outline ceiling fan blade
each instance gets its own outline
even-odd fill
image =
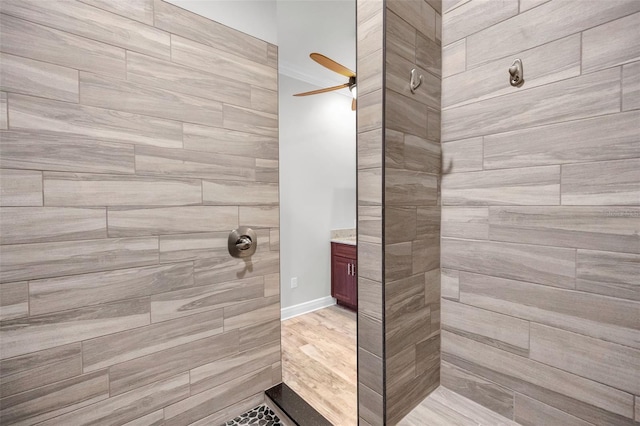
[[[356,99],[354,99],[353,98],[351,107],[352,111],[355,111],[356,109]]]
[[[295,94],[292,96],[306,96],[323,93],[337,90],[345,88],[346,88],[350,85],[347,83],[341,85],[325,88],[312,91]]]
[[[335,72],[347,77],[351,78],[356,76],[355,72],[351,70],[329,58],[321,54],[317,53],[310,53],[311,60],[312,59],[321,65]]]

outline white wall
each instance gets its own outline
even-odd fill
[[[294,93],[317,89],[317,87],[281,74],[279,78],[280,156],[280,217],[281,281],[282,285],[281,304],[284,308],[330,295],[330,229],[351,228],[355,226],[356,212],[356,143],[355,112],[351,110],[350,98],[334,93],[328,93],[306,97],[292,97]],[[290,289],[291,277],[298,277],[298,288]]]

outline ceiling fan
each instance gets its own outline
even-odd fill
[[[341,85],[311,91],[302,93],[294,94],[294,96],[307,96],[317,94],[348,88],[351,92],[353,97],[351,109],[355,111],[356,109],[356,73],[333,60],[319,53],[311,53],[310,57],[319,64],[337,73],[349,78],[348,82]]]

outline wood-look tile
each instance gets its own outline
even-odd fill
[[[0,57],[0,88],[5,91],[16,93],[20,93],[71,102],[78,102],[79,98],[78,87],[78,71],[56,65],[2,53]]]
[[[388,168],[385,174],[385,205],[408,205],[423,206],[436,205],[438,198],[438,180],[437,175],[429,174],[422,172]]]
[[[534,360],[616,388],[634,394],[640,393],[640,350],[634,349],[546,326],[532,323],[531,328],[531,339],[530,358]]]
[[[411,242],[416,237],[417,215],[415,207],[390,207],[386,209],[385,226],[385,242],[387,245],[391,244]]]
[[[224,128],[239,131],[252,133],[273,138],[277,138],[278,134],[278,120],[277,115],[245,108],[237,107],[225,103],[223,107],[224,115]]]
[[[419,342],[416,346],[416,374],[418,375],[427,373],[435,369],[440,369],[440,335],[437,334],[423,341]]]
[[[189,377],[186,372],[177,376],[139,388],[134,391],[111,397],[107,399],[43,423],[43,425],[47,426],[78,423],[100,425],[124,424],[181,400],[189,396]]]
[[[274,363],[280,361],[280,344],[269,344],[256,348],[252,348],[248,350],[234,354],[194,368],[190,372],[192,394],[196,394],[217,386],[219,386],[237,377],[242,376],[256,370],[269,366]]]
[[[149,325],[150,326],[115,333],[89,340],[85,340],[82,344],[83,356],[83,367],[85,372],[97,370],[145,356],[219,334],[223,332],[223,318],[221,310],[214,310],[191,316]]]
[[[42,171],[0,169],[0,205],[5,206],[43,206],[42,180]]]
[[[380,374],[383,370],[383,364],[382,359],[359,347],[358,354],[358,378],[361,383],[371,389],[378,394],[382,394],[383,392],[382,374]]]
[[[35,243],[106,238],[106,213],[104,209],[87,209],[44,207],[18,207],[6,208],[2,207],[0,211],[0,229],[2,229],[2,236],[0,243],[5,245],[12,244]]]
[[[451,301],[444,299],[442,303],[442,315],[443,329],[516,354],[527,356],[529,351],[529,322],[523,320]]]
[[[427,207],[418,207],[416,210],[416,233],[415,235],[416,239],[426,239],[436,237],[440,235],[441,221],[441,206],[429,206]]]
[[[438,107],[437,111],[429,108],[428,110],[427,123],[427,139],[435,141],[441,141],[441,122],[442,124],[441,115]],[[436,83],[439,84],[440,82]]]
[[[132,82],[160,88],[169,88],[173,91],[189,95],[210,99],[215,101],[226,102],[247,107],[251,106],[251,100],[252,92],[250,87],[235,80],[193,68],[188,68],[174,63],[133,52],[127,52],[127,80]]]
[[[371,317],[361,312],[358,312],[358,319],[357,324],[358,330],[358,347],[364,349],[382,359],[383,354],[382,348],[383,346],[383,326],[381,320]]]
[[[394,115],[387,120],[387,127],[426,137],[426,134],[417,133],[424,124],[417,115],[425,110],[422,104],[438,110],[440,106],[440,79],[422,68],[416,65],[414,61],[406,59],[387,49],[386,55],[385,80],[386,88],[394,92],[389,100],[389,91],[387,91],[387,102],[391,101],[394,103],[386,106],[387,113],[392,113],[396,108],[402,110],[394,114],[401,114],[397,117]],[[417,74],[423,75],[421,89],[412,93],[407,81],[412,69],[416,69]],[[411,123],[395,123],[398,118],[410,119]],[[418,108],[417,112],[408,109],[403,103],[410,103],[409,108]]]
[[[561,193],[562,205],[640,205],[640,158],[635,159],[577,164],[567,164],[562,166]]]
[[[442,205],[560,205],[560,166],[543,166],[520,169],[511,169],[445,174],[442,178]]]
[[[0,92],[0,130],[6,130],[8,127],[8,113],[7,98],[7,94],[4,92]]]
[[[520,0],[520,13],[540,5],[550,0]]]
[[[381,394],[377,393],[361,383],[358,385],[358,413],[360,417],[360,423],[363,423],[363,421],[372,426],[383,426],[385,423],[383,407],[384,405],[384,400]]]
[[[577,271],[576,289],[589,292],[640,301],[640,283],[637,279],[640,275],[640,255],[636,254],[583,250],[578,250],[576,262]],[[635,249],[640,249],[640,243],[636,237]]]
[[[153,25],[154,21],[153,10],[153,0],[79,0],[82,2],[93,6],[128,18],[133,19],[148,25]]]
[[[467,40],[467,56],[468,66],[473,66],[511,55],[526,49],[541,45],[627,15],[640,10],[640,6],[635,2],[624,1],[618,1],[581,3],[573,1],[550,1],[511,18],[501,22],[469,36]],[[511,41],[508,44],[499,42],[506,39]],[[533,30],[535,37],[530,36]]]
[[[518,14],[519,10],[519,2],[516,0],[502,0],[498,1],[490,0],[482,0],[480,1],[470,1],[450,11],[443,16],[443,27],[442,36],[443,44],[447,45],[451,43],[494,25]]]
[[[196,284],[200,285],[218,283],[265,275],[279,272],[279,253],[274,251],[261,251],[259,244],[258,251],[247,261],[230,257],[227,252],[217,256],[195,261],[194,264],[196,275]]]
[[[132,176],[50,172],[44,172],[44,197],[46,206],[62,206],[66,207],[83,206],[174,206],[194,204],[202,204],[202,188],[200,180],[170,179],[156,177]]]
[[[607,114],[620,111],[620,70],[613,68],[529,89],[442,111],[443,140],[448,141],[482,135],[502,132]],[[518,105],[518,109],[514,110],[512,105]]]
[[[257,348],[264,345],[271,344],[280,347],[281,333],[281,322],[279,318],[275,318],[268,321],[240,328],[239,330],[240,336],[240,351],[245,351]]]
[[[391,11],[387,11],[385,23],[386,24],[385,35],[386,50],[414,63],[416,62],[416,46],[417,42],[416,35],[416,29],[408,24],[401,18]]]
[[[173,176],[183,178],[196,178],[220,180],[254,181],[256,177],[255,160],[251,158],[204,152],[143,146],[137,146],[135,150],[135,165],[137,174],[144,175]]]
[[[639,60],[640,58],[640,48],[637,43],[639,35],[638,28],[640,25],[640,12],[630,15],[587,30],[582,33],[582,69],[583,73],[587,73],[614,66]]]
[[[0,328],[4,347],[1,356],[5,358],[21,355],[120,331],[143,326],[149,324],[149,299],[133,299],[116,303],[76,309],[63,312],[20,319],[11,320],[3,322]]]
[[[250,107],[255,110],[266,112],[272,114],[278,114],[278,92],[274,90],[265,89],[260,87],[252,86],[250,90]]]
[[[273,228],[269,230],[269,247],[271,251],[280,251],[280,230],[278,229],[273,229]]]
[[[361,59],[374,54],[382,49],[384,45],[383,29],[384,27],[383,21],[384,17],[382,4],[378,6],[380,7],[365,20],[361,20],[357,27],[356,35],[357,41],[357,58]]]
[[[29,307],[28,282],[17,282],[0,285],[0,321],[25,317],[29,315]],[[3,382],[3,387],[0,391],[1,393],[4,388],[4,379]]]
[[[440,266],[440,237],[438,236],[413,241],[411,249],[412,261],[412,273],[415,274],[430,271]]]
[[[442,386],[433,392],[433,399],[438,402],[447,407],[456,410],[458,413],[474,420],[480,424],[488,424],[504,426],[515,426],[516,424],[510,420],[510,417],[504,417],[491,410],[472,401]]]
[[[363,58],[358,57],[357,67],[358,69],[358,95],[361,96],[372,93],[376,91],[381,90],[382,86],[383,77],[383,62],[382,47]]]
[[[391,295],[387,294],[391,286],[388,282],[385,287],[385,356],[389,357],[397,354],[409,345],[425,340],[431,336],[430,323],[430,311],[428,306],[424,306],[424,275],[418,275],[407,279],[394,282],[392,291],[398,291],[409,295],[409,299],[402,300],[399,293],[394,294],[395,303],[390,303]]]
[[[260,392],[222,409],[197,421],[190,424],[190,426],[207,426],[215,424],[223,424],[230,419],[233,419],[247,412],[264,403],[265,398],[263,390]],[[163,418],[163,425],[164,423],[164,416]]]
[[[638,234],[640,226],[635,218],[640,216],[640,208],[624,207],[557,206],[553,207],[529,206],[525,207],[489,207],[489,237],[493,240],[556,246],[561,247],[617,251],[631,253],[640,253],[640,238]]]
[[[189,262],[170,265],[118,270],[113,271],[38,280],[29,282],[29,291],[31,315],[37,315],[112,302],[120,300],[143,297],[187,287],[193,286],[193,267]]]
[[[412,411],[416,404],[422,401],[433,391],[439,386],[438,377],[439,379],[439,365],[438,368],[421,375],[417,376],[412,380],[401,390],[390,395],[387,393],[387,411],[386,409],[387,421],[390,424],[396,424],[402,420],[408,413]]]
[[[380,168],[382,165],[382,129],[377,129],[371,131],[358,134],[357,139],[357,147],[358,151],[357,155],[358,165],[358,169]]]
[[[411,275],[412,267],[412,243],[412,241],[393,244],[385,244],[384,249],[384,263],[385,280],[390,281],[405,278]],[[360,269],[363,267],[359,265]]]
[[[206,125],[222,125],[222,103],[199,97],[174,92],[165,88],[153,88],[131,82],[80,72],[80,100],[82,104],[96,107],[121,110],[126,112]]]
[[[635,401],[635,413],[634,417],[636,421],[640,420],[640,397],[636,396],[634,397]]]
[[[442,206],[442,226],[441,233],[443,237],[464,238],[480,240],[486,240],[489,236],[489,209],[486,207],[466,207]]]
[[[640,109],[640,62],[635,62],[624,66],[623,65],[622,102],[622,110],[625,111]]]
[[[279,226],[279,206],[239,206],[239,222],[244,226],[248,226],[254,228],[267,228],[265,227],[275,228]]]
[[[230,332],[217,335],[191,342],[177,347],[164,350],[109,367],[109,381],[110,395],[115,396],[152,383],[172,377],[207,363],[238,353],[238,332]]]
[[[524,167],[631,158],[640,157],[636,123],[640,120],[640,112],[633,111],[580,120],[571,121],[544,126],[485,136],[484,141],[484,169],[492,169]]]
[[[256,181],[265,182],[279,182],[279,164],[278,160],[272,160],[256,158],[255,161],[255,169]]]
[[[110,237],[180,234],[221,231],[225,231],[237,228],[238,224],[238,207],[232,206],[188,206],[188,207],[130,208],[109,208],[108,213],[108,231]]]
[[[105,399],[109,397],[108,375],[106,371],[100,371],[69,379],[2,399],[2,408],[0,412],[0,421],[5,424],[34,424],[78,409]]]
[[[362,277],[359,277],[358,282],[358,307],[362,312],[365,315],[378,320],[382,321],[382,285],[380,282],[372,281]]]
[[[85,106],[64,102],[60,102],[19,95],[9,94],[10,103],[9,112],[12,129],[35,130],[65,133],[89,140],[96,140],[131,143],[176,148],[182,147],[182,132],[180,123],[146,116]]]
[[[435,30],[436,32],[435,36],[437,41],[441,44],[442,40],[442,17],[441,13],[437,13],[436,16],[436,26]]]
[[[259,298],[238,303],[224,307],[224,326],[225,332],[231,330],[258,324],[280,317],[280,296],[271,296],[273,297]]]
[[[416,40],[416,49],[415,53],[416,59],[416,65],[424,69],[438,77],[441,77],[442,71],[442,52],[440,43],[418,34]],[[438,15],[436,15],[436,25],[440,20]],[[436,39],[439,39],[438,33],[436,33]],[[438,83],[438,89],[440,86]]]
[[[567,426],[591,426],[594,424],[580,419],[555,408],[523,395],[516,393],[515,396],[513,418],[520,424],[524,426],[535,426],[539,424],[555,424]]]
[[[156,28],[141,23],[79,2],[49,2],[43,3],[37,0],[9,0],[3,3],[3,13],[80,36],[155,56],[168,59],[170,55],[170,39],[169,34]]]
[[[443,47],[442,50],[442,77],[445,78],[465,71],[466,67],[466,38]],[[444,92],[448,94],[448,91]]]
[[[202,181],[202,187],[204,204],[211,205],[228,205],[230,200],[234,200],[234,203],[241,206],[248,205],[253,205],[274,206],[278,204],[278,184],[274,183],[250,182],[220,181]],[[243,192],[243,197],[237,198],[238,191]]]
[[[441,385],[447,389],[472,400],[481,405],[507,418],[513,418],[514,406],[514,393],[510,390],[469,372],[450,363],[443,361],[441,364]]]
[[[277,69],[278,67],[278,46],[268,43],[267,46],[267,64],[273,68]]]
[[[277,138],[257,134],[234,131],[222,128],[209,127],[188,123],[184,123],[184,148],[189,150],[211,152],[222,154],[252,157],[276,160],[278,157],[278,142]]]
[[[370,206],[359,204],[358,207],[358,233],[357,238],[358,242],[380,244],[382,243],[382,206]]]
[[[464,240],[442,238],[442,266],[445,268],[461,270],[500,277],[537,283],[551,286],[571,289],[575,287],[575,249],[484,241]]]
[[[107,239],[29,244],[19,244],[2,246],[2,255],[0,259],[0,282],[6,282],[53,277],[102,271],[155,264],[158,262],[158,238],[148,237],[147,238]]]
[[[442,166],[446,174],[461,172],[478,171],[483,170],[483,137],[477,137],[445,143],[441,145],[442,153]]]
[[[582,292],[570,291],[536,284],[462,272],[460,272],[460,302],[546,325],[582,334],[602,340],[640,349],[640,319],[636,313],[640,308],[640,303],[632,301]]]
[[[158,410],[151,413],[138,418],[124,424],[124,426],[162,426],[164,422],[164,413],[162,408]],[[231,418],[230,416],[226,418]]]
[[[587,408],[604,416],[621,420],[620,424],[632,424],[628,420],[633,414],[633,398],[630,394],[582,377],[537,362],[448,332],[443,330],[442,346],[445,360],[458,359],[473,359],[473,365],[486,372],[483,376],[491,380],[497,380],[497,383],[566,411],[581,408],[583,415],[588,415]],[[576,401],[572,405],[568,400]]]
[[[2,131],[0,135],[0,165],[5,168],[81,172],[128,174],[134,172],[134,150],[132,145],[104,141],[87,137],[82,137],[68,134],[36,131]]]
[[[165,406],[165,426],[186,426],[209,415],[218,410],[218,408],[228,406],[238,401],[263,391],[272,385],[271,380],[271,366],[257,370],[245,375],[237,377],[221,385],[191,396],[173,404]]]
[[[365,21],[370,19],[384,8],[384,4],[377,0],[363,0],[356,3],[357,24],[361,24]]]
[[[187,261],[215,257],[228,256],[227,243],[228,245],[228,231],[224,232],[194,233],[185,234],[167,235],[161,235],[159,240],[160,260],[161,263],[181,261]]]
[[[151,318],[154,323],[221,308],[249,300],[263,298],[264,292],[264,278],[260,276],[242,280],[198,286],[154,295],[151,299]]]
[[[433,40],[435,40],[435,20],[436,12],[432,6],[425,1],[413,2],[409,2],[401,0],[391,0],[386,3],[388,10],[392,11],[414,28],[421,33]]]
[[[276,296],[280,294],[280,276],[279,272],[274,274],[269,274],[264,276],[264,297]]]
[[[268,59],[267,47],[268,43],[257,38],[194,13],[161,0],[153,0],[155,26],[169,32],[186,38],[236,55],[240,55],[250,60],[266,65]]]
[[[416,348],[415,344],[409,344],[396,354],[387,358],[384,369],[386,381],[386,394],[388,395],[400,392],[416,377]]]
[[[10,395],[16,394],[64,380],[82,374],[82,355],[80,342],[61,346],[0,361],[0,372],[2,379],[2,385],[0,389],[0,396],[3,398]]]
[[[382,205],[382,192],[383,188],[382,179],[382,168],[372,168],[370,169],[363,169],[358,171],[358,202],[363,205]]]
[[[382,247],[380,244],[372,243],[368,243],[360,241],[358,244],[358,252],[357,256],[358,262],[358,276],[366,278],[374,281],[381,282],[382,266],[381,268],[382,254]]]
[[[439,142],[432,141],[408,134],[404,138],[404,167],[409,170],[419,171],[438,175],[440,173],[441,159],[441,146]]]
[[[427,105],[417,101],[410,97],[390,90],[386,90],[385,103],[385,126],[390,129],[415,135],[423,138],[427,138],[427,122],[424,117],[427,117]],[[401,80],[407,80],[405,74]],[[401,79],[400,74],[397,74],[397,79]],[[411,68],[408,68],[409,73]]]
[[[377,90],[358,97],[357,114],[357,129],[359,133],[382,128],[383,107],[382,100],[382,90]]]
[[[441,293],[442,297],[454,300],[459,300],[459,271],[441,268]]]
[[[43,26],[4,14],[4,2],[3,4],[3,13],[0,18],[2,39],[0,43],[0,48],[3,52],[23,57],[99,74],[125,77],[125,50],[115,46],[54,29],[49,26]],[[20,4],[14,1],[14,5]]]
[[[243,83],[272,90],[277,90],[277,71],[273,68],[238,55],[240,51],[226,52],[217,42],[214,47],[203,44],[172,34],[171,39],[171,60],[176,63],[208,72],[215,70],[215,74],[231,78]],[[266,43],[264,55],[266,63]],[[230,44],[226,42],[221,44]]]
[[[528,89],[580,75],[581,38],[579,33],[568,37],[558,40],[518,53],[518,56],[526,66],[526,88]],[[458,104],[471,102],[495,97],[513,92],[513,88],[508,84],[504,74],[512,63],[512,58],[506,57],[444,79],[443,88],[442,104],[443,108]],[[499,6],[499,2],[488,1],[479,4],[483,11],[487,3]],[[467,4],[473,5],[475,1]]]

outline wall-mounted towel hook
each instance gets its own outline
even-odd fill
[[[422,80],[423,76],[419,75],[416,83],[416,75],[417,73],[415,68],[411,70],[410,87],[411,92],[414,93],[417,88],[422,84]]]
[[[509,69],[510,78],[509,80],[511,85],[515,87],[520,87],[524,84],[523,65],[521,59],[516,59],[513,63]]]

